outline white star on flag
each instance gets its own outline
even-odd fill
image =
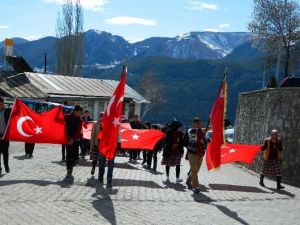
[[[133,140],[138,140],[139,136],[135,133],[136,134],[132,135]]]
[[[41,133],[42,133],[42,128],[38,126],[34,129],[36,132],[36,134]]]
[[[121,119],[114,117],[114,121],[112,122],[114,125],[115,126],[120,125],[120,121],[119,120]]]
[[[234,153],[235,151],[235,149],[233,149],[229,150],[230,153]]]

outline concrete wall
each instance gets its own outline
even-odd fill
[[[234,142],[237,143],[262,144],[264,139],[269,136],[272,129],[277,129],[282,140],[284,153],[283,170],[283,179],[300,184],[300,88],[286,88],[266,89],[258,91],[240,94],[239,99],[236,117],[235,126]],[[259,173],[262,165],[261,153],[260,153],[253,164],[248,166]]]

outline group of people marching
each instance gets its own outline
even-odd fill
[[[142,164],[148,169],[157,170],[157,154],[162,151],[162,159],[161,164],[165,166],[166,174],[166,182],[170,182],[170,168],[175,166],[176,174],[176,183],[182,182],[180,175],[180,170],[181,160],[184,154],[184,147],[188,150],[185,157],[189,162],[190,166],[190,170],[187,176],[186,185],[197,193],[200,191],[198,175],[205,153],[207,142],[205,135],[206,130],[203,131],[200,118],[195,117],[192,122],[192,127],[185,132],[181,123],[175,120],[169,124],[162,128],[148,122],[142,123],[139,119],[136,114],[130,123],[131,129],[161,129],[165,134],[165,138],[157,143],[152,151],[142,150],[122,149],[119,142],[116,150],[121,154],[129,156],[129,163],[136,163],[141,152],[143,156]],[[101,121],[103,113],[99,114],[97,122],[93,124],[90,140],[82,138],[82,129],[83,121],[92,121],[88,111],[84,111],[84,116],[82,116],[83,109],[79,105],[75,105],[72,114],[65,115],[66,131],[68,140],[67,144],[62,146],[62,160],[66,162],[67,173],[66,178],[72,178],[73,168],[78,161],[80,154],[83,159],[88,150],[90,153],[90,158],[92,161],[91,175],[95,174],[97,163],[99,161],[99,170],[98,179],[100,183],[104,183],[105,166],[107,159],[101,154],[98,149],[99,142],[98,135],[101,130]],[[262,148],[264,152],[264,161],[260,181],[260,186],[265,186],[263,178],[267,175],[277,176],[277,189],[285,188],[281,184],[282,152],[282,144],[280,139],[276,130],[272,130],[271,137],[266,139]],[[9,140],[2,140],[10,114],[10,110],[5,108],[3,99],[0,96],[0,157],[3,156],[3,160],[6,173],[10,172],[8,161],[8,154]],[[114,167],[114,159],[108,160],[107,183],[107,187],[111,187]],[[1,158],[0,159],[0,174],[2,173]],[[81,153],[79,153],[79,147],[81,147]],[[31,152],[25,154],[33,154]]]

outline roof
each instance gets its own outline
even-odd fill
[[[27,98],[57,98],[55,97],[64,98],[110,98],[112,95],[119,81],[87,78],[45,74],[38,73],[24,72],[9,77],[5,77],[0,80],[0,88],[3,92],[12,97]],[[128,85],[126,85],[124,97],[139,103],[144,103],[148,102],[146,99]]]
[[[6,56],[6,60],[14,69],[17,73],[28,72],[34,72],[32,68],[30,66],[25,60],[23,57],[19,56]]]

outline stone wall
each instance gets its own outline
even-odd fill
[[[267,89],[246,93],[240,93],[239,98],[236,116],[235,127],[234,142],[237,143],[262,144],[264,139],[269,136],[272,129],[277,129],[282,140],[284,153],[283,170],[283,179],[300,185],[300,88],[295,87],[293,88],[283,88]],[[261,153],[259,153],[256,158],[253,164],[247,167],[259,173],[262,165]]]

